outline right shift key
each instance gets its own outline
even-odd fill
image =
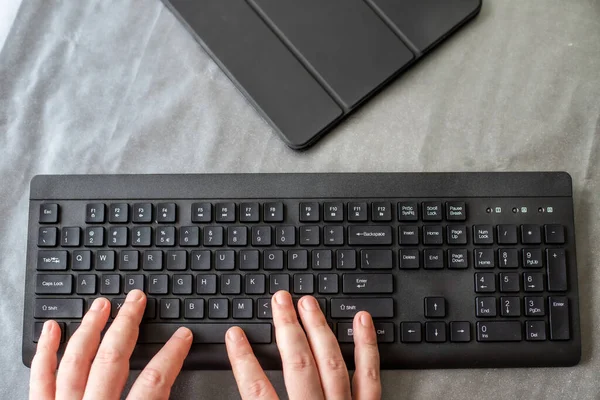
[[[569,340],[570,338],[569,301],[567,297],[559,297],[553,296],[548,298],[550,314],[549,321],[550,319],[550,340]]]
[[[567,274],[566,255],[564,249],[546,249],[548,285],[548,291],[567,291]]]

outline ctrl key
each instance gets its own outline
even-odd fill
[[[46,319],[63,318],[67,319],[74,318],[82,318],[83,314],[83,299],[72,298],[70,299],[65,299],[51,298],[53,299],[35,298],[34,313],[34,318]]]
[[[43,328],[44,322],[35,322],[34,324],[33,337],[33,343],[37,343],[41,335],[42,330]],[[61,338],[60,342],[64,344],[65,338],[65,323],[63,322],[58,322],[58,324],[61,330]]]

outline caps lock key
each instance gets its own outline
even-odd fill
[[[367,226],[356,225],[348,227],[348,241],[349,245],[392,245],[392,230],[391,226]]]

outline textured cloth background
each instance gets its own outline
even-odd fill
[[[574,182],[582,324],[583,358],[579,367],[546,369],[383,371],[383,397],[408,399],[597,398],[600,391],[600,290],[600,243],[600,2],[596,0],[486,0],[480,16],[308,151],[298,153],[287,148],[159,0],[118,1],[100,0],[74,1],[24,0],[0,54],[0,316],[3,325],[0,331],[0,399],[26,399],[29,371],[20,361],[28,193],[31,176],[43,173],[113,173],[397,171],[449,171],[568,170]],[[214,399],[239,397],[231,372],[188,371],[181,374],[172,392],[174,398]],[[285,397],[281,372],[268,373],[280,394]]]

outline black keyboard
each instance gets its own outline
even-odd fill
[[[147,292],[148,304],[130,367],[140,369],[179,326],[186,325],[194,334],[194,344],[184,367],[191,369],[229,369],[223,333],[234,324],[245,330],[264,369],[281,369],[271,318],[270,296],[278,290],[289,290],[293,297],[316,296],[338,340],[349,368],[353,367],[352,318],[361,309],[374,316],[383,368],[417,368],[567,366],[579,363],[581,350],[571,178],[567,173],[374,173],[370,174],[265,174],[36,176],[31,182],[23,335],[23,362],[29,367],[44,320],[58,320],[64,336],[59,355],[94,298],[101,296],[111,299],[113,318],[129,290],[137,288]]]

